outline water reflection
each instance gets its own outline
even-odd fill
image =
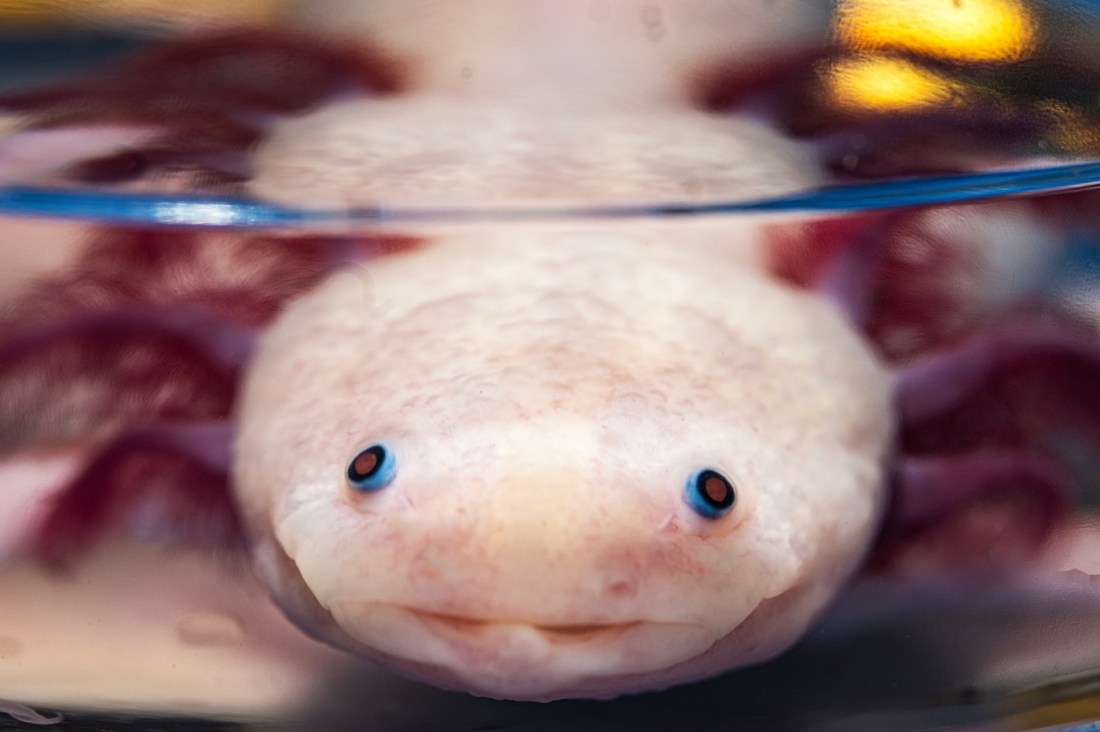
[[[946,61],[967,62],[1018,62],[1034,55],[1040,28],[1027,3],[1017,0],[979,0],[975,2],[941,2],[937,0],[841,0],[836,9],[836,37],[842,45],[855,51],[907,52]]]
[[[1095,66],[1063,27],[1097,28],[1088,8],[1005,1],[844,2],[831,18],[806,15],[803,3],[289,4],[284,17],[345,27],[342,42],[264,32],[181,41],[83,81],[7,96],[0,209],[46,220],[8,219],[0,322],[0,698],[67,712],[70,726],[149,726],[147,715],[184,714],[213,724],[325,729],[1030,729],[1095,718],[1100,618],[1097,528]],[[636,237],[596,278],[564,277],[543,298],[568,303],[568,294],[592,279],[606,297],[633,280],[657,240],[680,244],[682,260],[726,239],[733,282],[754,278],[824,293],[846,310],[851,330],[898,374],[922,367],[920,358],[993,331],[992,348],[915,392],[933,403],[985,388],[963,408],[943,414],[899,404],[897,451],[882,478],[897,489],[868,568],[793,649],[775,661],[666,691],[608,701],[498,702],[414,684],[307,638],[267,598],[241,551],[236,504],[228,498],[226,441],[209,437],[240,417],[241,355],[281,311],[328,281],[337,264],[358,259],[325,287],[351,291],[383,321],[404,295],[383,273],[387,260],[507,240],[518,262],[537,243],[548,252],[574,251],[578,231],[604,249],[603,237]],[[678,336],[711,319],[673,321],[634,339],[608,334],[586,351],[583,307],[571,335],[552,349],[516,345],[552,317],[539,312],[504,351],[633,354],[628,349]],[[390,352],[409,349],[386,373],[424,379],[445,357],[444,340],[371,343],[342,385]],[[838,420],[817,419],[777,468],[796,472],[823,425],[839,431],[848,392],[789,390],[783,414],[810,403]],[[646,441],[655,403],[635,392],[613,401],[636,406],[601,422],[607,448]],[[514,396],[519,368],[462,380],[478,397],[463,414],[498,415]],[[944,470],[958,491],[1008,471],[1014,490],[982,492],[955,506],[949,490],[898,497]],[[446,292],[445,273],[493,273],[501,248],[480,258],[445,260],[417,294]],[[587,453],[539,440],[536,452],[516,442],[522,426],[500,432],[501,453],[537,458]],[[266,578],[295,566],[336,567],[289,545],[262,564]],[[421,547],[417,578],[471,554]],[[53,511],[57,489],[76,485],[99,508]],[[259,462],[273,464],[327,427],[325,418]],[[49,574],[25,550],[69,558],[71,574]],[[299,354],[298,370],[341,350],[344,339]],[[357,403],[346,396],[306,400],[296,413]],[[639,286],[627,306],[608,310],[635,317],[653,292]],[[614,466],[658,463],[675,440]],[[809,555],[813,526],[788,537],[793,554]],[[786,323],[746,363],[769,363]],[[532,550],[502,528],[496,538],[531,562]],[[474,623],[454,609],[433,614],[454,630]],[[712,340],[676,351],[709,364]],[[479,318],[511,312],[510,302],[487,299]],[[289,475],[325,448],[300,454],[278,476]],[[535,370],[568,382],[572,363]],[[441,438],[430,454],[442,465],[452,442]],[[444,100],[443,114],[428,115],[419,99]],[[543,585],[574,588],[547,568]],[[277,385],[290,404],[294,370]],[[288,603],[301,623],[315,607]],[[834,471],[818,469],[811,483],[827,484]],[[745,321],[769,316],[758,300]],[[1073,495],[1065,521],[1058,519],[1063,496]],[[331,520],[316,543],[347,523]]]

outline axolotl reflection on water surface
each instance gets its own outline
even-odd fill
[[[602,697],[667,687],[773,657],[799,638],[869,556],[879,567],[1013,561],[1039,544],[1054,524],[1070,484],[1040,436],[1058,423],[1095,430],[1069,406],[1094,403],[1097,354],[1086,332],[1042,319],[991,326],[1009,306],[1005,283],[1048,256],[1054,237],[1033,223],[1039,209],[1020,203],[976,207],[960,220],[950,212],[920,211],[783,225],[736,217],[688,221],[483,223],[355,236],[101,229],[76,264],[12,302],[2,336],[7,454],[52,445],[83,445],[28,538],[32,550],[51,562],[71,561],[88,542],[114,530],[245,553],[277,602],[307,633],[418,678],[488,696],[516,699]],[[609,110],[586,91],[563,97],[548,61],[529,82],[574,116],[559,125],[544,102],[451,87],[428,73],[406,88],[308,39],[232,37],[181,42],[117,72],[114,84],[9,99],[28,116],[23,144],[66,141],[63,177],[143,177],[163,166],[225,182],[245,151],[255,163],[246,186],[268,199],[352,207],[386,200],[443,203],[585,200],[598,187],[615,202],[674,191],[700,201],[794,190],[819,182],[809,152],[757,122],[695,109],[653,80],[671,76],[665,57],[624,108],[622,87]],[[159,69],[162,76],[228,49],[285,73],[285,58],[314,57],[273,103],[262,74],[243,89],[169,88],[174,100],[207,105],[182,116],[133,105],[135,80]],[[232,129],[244,100],[266,113],[308,110],[255,131]],[[335,100],[317,99],[310,70],[342,78]],[[395,151],[393,130],[431,120],[454,125],[407,137]],[[603,130],[607,143],[589,150],[571,132]],[[195,149],[195,126],[223,136]],[[356,84],[403,91],[381,100]],[[110,140],[112,126],[131,136],[123,150]]]

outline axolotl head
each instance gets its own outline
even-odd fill
[[[291,307],[270,331],[246,381],[234,478],[261,574],[289,615],[317,637],[438,685],[501,698],[605,697],[687,681],[775,655],[802,634],[858,563],[871,538],[883,499],[882,467],[892,434],[887,378],[858,338],[826,301],[775,282],[734,251],[752,227],[727,225],[721,246],[673,246],[643,237],[606,232],[514,231],[443,236],[434,243],[349,268]]]

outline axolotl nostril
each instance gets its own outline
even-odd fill
[[[509,698],[609,695],[685,681],[773,655],[797,638],[863,558],[883,507],[883,465],[894,434],[887,373],[836,310],[815,296],[769,280],[733,252],[737,241],[674,247],[635,234],[598,231],[548,233],[479,231],[373,262],[362,280],[343,273],[295,304],[273,326],[248,371],[233,473],[262,573],[291,614],[321,637],[442,684]]]

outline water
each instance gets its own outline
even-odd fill
[[[472,5],[460,10],[374,3],[360,24],[381,29],[397,55],[415,50],[423,26],[446,37],[422,65],[421,85],[434,93],[460,91],[454,110],[482,110],[507,128],[536,129],[559,147],[454,123],[439,142],[405,151],[427,182],[411,192],[351,193],[330,207],[316,204],[367,164],[346,150],[295,148],[299,140],[343,140],[340,126],[314,119],[311,135],[292,135],[261,150],[265,168],[241,171],[241,149],[187,150],[182,161],[135,142],[143,157],[136,174],[120,173],[114,149],[91,149],[94,166],[56,164],[49,139],[45,165],[30,165],[0,189],[9,252],[0,281],[10,294],[45,274],[65,271],[99,230],[99,246],[127,238],[163,253],[198,246],[212,264],[185,257],[161,279],[146,277],[150,300],[181,287],[182,299],[210,297],[187,276],[220,293],[235,276],[260,277],[235,257],[215,258],[252,236],[256,261],[275,261],[274,250],[304,241],[345,242],[382,235],[445,237],[503,227],[521,239],[525,232],[592,230],[697,237],[697,232],[834,231],[864,219],[896,239],[890,292],[848,305],[888,314],[864,326],[883,356],[902,366],[932,343],[994,324],[1018,308],[1100,329],[1094,188],[1100,187],[1090,89],[1098,88],[1090,47],[1100,27],[1090,3],[988,3],[978,28],[1001,28],[1004,58],[961,59],[945,24],[938,39],[893,38],[859,2],[837,3],[830,15],[799,3],[742,3],[757,32],[729,26],[729,10],[700,0],[690,12],[641,4],[590,3],[576,16],[544,7],[527,32]],[[1020,573],[890,572],[856,581],[794,648],[772,662],[670,690],[607,701],[567,700],[546,704],[489,700],[408,681],[307,638],[270,604],[260,583],[242,565],[142,539],[161,538],[166,515],[189,541],[186,513],[154,503],[128,520],[133,537],[107,540],[81,552],[73,574],[57,576],[19,558],[0,567],[0,696],[49,714],[64,712],[66,729],[667,729],[1095,729],[1100,715],[1100,575],[1093,419],[1079,412],[1089,393],[1084,384],[1038,447],[1054,451],[1076,487],[1071,522],[1040,549],[1036,568]],[[833,95],[791,116],[809,65],[777,54],[794,72],[708,86],[708,105],[799,136],[791,151],[744,146],[745,173],[730,176],[721,162],[698,177],[678,166],[691,157],[634,166],[659,140],[665,117],[631,108],[633,96],[664,98],[675,86],[665,73],[705,61],[732,74],[772,46],[813,51],[831,38],[860,51],[826,56],[831,72],[813,78]],[[28,387],[36,374],[20,373],[4,396],[0,558],[18,551],[40,493],[84,458],[73,437],[110,430],[113,398],[94,393],[98,385]],[[582,150],[564,177],[525,175],[549,148],[562,160],[573,154],[569,136],[585,116],[624,110],[624,155],[601,148],[596,172],[572,189],[559,183],[590,162]],[[4,88],[41,85],[94,57],[122,54],[150,39],[127,26],[79,46],[67,67],[36,44],[4,47],[23,77]],[[934,276],[922,280],[921,258],[961,252],[981,263],[951,290],[955,311],[932,327],[903,315]],[[862,62],[912,63],[955,96],[927,105],[918,79],[905,100],[860,97]],[[51,299],[66,303],[64,287],[29,304],[6,306],[2,339],[16,339],[13,318],[49,318]],[[257,287],[278,303],[311,286],[309,259],[290,264],[277,292]],[[561,85],[573,90],[553,99],[566,122],[535,127],[547,108],[523,95]],[[619,164],[646,180],[650,197],[599,171]],[[106,269],[136,288],[143,263]],[[233,98],[231,119],[267,118]],[[951,570],[952,544],[926,561]],[[626,20],[634,10],[645,30],[637,44]],[[785,275],[807,277],[795,248]],[[35,138],[15,146],[0,140],[1,163]],[[696,116],[683,117],[694,135],[709,134]],[[382,125],[363,133],[368,141],[389,139]],[[160,111],[147,112],[156,124],[175,124]],[[544,87],[550,66],[564,84]],[[561,55],[563,36],[582,49]],[[993,508],[976,525],[1002,520]],[[0,715],[0,728],[26,728]],[[901,296],[900,316],[884,308]],[[391,183],[417,182],[408,170]],[[142,399],[170,399],[153,388]],[[124,403],[138,415],[148,402]],[[500,161],[481,153],[504,148]]]

